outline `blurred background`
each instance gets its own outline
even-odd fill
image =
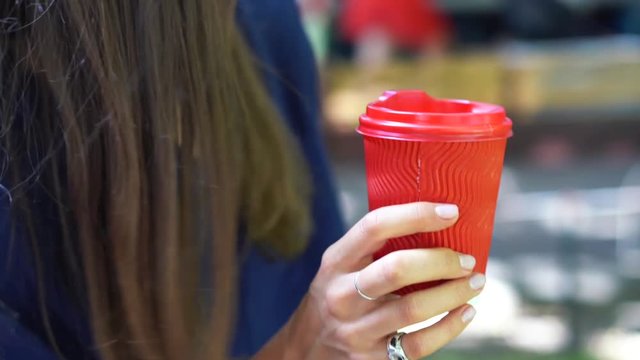
[[[347,223],[352,224],[367,211],[362,142],[354,130],[365,106],[387,89],[420,88],[435,96],[469,99],[503,104],[514,123],[515,136],[509,142],[497,215],[488,286],[476,302],[480,314],[461,338],[431,358],[438,360],[473,359],[512,360],[573,359],[640,360],[640,0],[299,0],[306,28],[316,54],[323,79],[325,132],[339,186],[340,197]]]

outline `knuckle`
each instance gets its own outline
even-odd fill
[[[458,256],[453,250],[443,248],[425,249],[423,264],[427,269],[428,267],[430,273],[439,278],[444,278],[452,276],[459,273],[460,269],[460,264]]]
[[[461,329],[457,322],[453,321],[452,322],[449,318],[447,322],[446,320],[442,325],[442,330],[446,339],[452,339],[456,337],[461,331]]]
[[[338,340],[347,351],[351,353],[355,353],[362,349],[360,342],[361,335],[356,331],[354,331],[352,327],[347,326],[343,326],[336,330],[336,336]]]
[[[423,230],[428,230],[430,223],[429,219],[431,218],[428,204],[419,203],[414,205],[413,206],[410,215],[412,219],[417,225],[417,227]]]
[[[420,306],[415,297],[410,295],[405,297],[401,303],[399,303],[399,315],[398,315],[401,321],[406,324],[413,324],[418,322],[422,320],[420,316]]]
[[[445,269],[449,272],[457,272],[460,268],[460,261],[457,253],[450,249],[443,248],[438,250],[440,262],[440,266]]]
[[[321,261],[320,270],[323,272],[332,272],[336,267],[335,245],[331,245],[325,251],[322,256]]]
[[[456,282],[453,287],[454,297],[452,297],[456,300],[456,304],[461,304],[466,302],[472,297],[472,293],[468,284],[468,280],[464,278],[463,280]]]
[[[428,355],[429,351],[428,346],[426,342],[422,341],[420,336],[404,336],[402,344],[404,349],[407,354],[412,358],[420,358],[426,355]]]
[[[346,301],[346,297],[343,291],[335,287],[329,287],[326,291],[325,302],[327,313],[331,318],[338,319],[343,319],[346,315],[346,309],[345,305]]]
[[[374,210],[374,211],[367,213],[362,219],[359,223],[360,231],[363,236],[367,238],[375,238],[379,235],[381,231],[380,227],[381,221],[380,214],[378,210]]]
[[[386,256],[381,262],[381,267],[382,277],[385,282],[394,286],[397,285],[401,285],[402,281],[402,277],[406,268],[406,261],[400,256],[397,253],[393,253]]]

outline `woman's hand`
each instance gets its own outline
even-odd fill
[[[402,344],[407,356],[413,360],[429,355],[448,343],[462,331],[475,315],[475,311],[467,302],[480,293],[485,281],[484,275],[470,273],[476,263],[473,257],[457,253],[449,249],[420,249],[396,251],[372,263],[372,254],[382,246],[387,239],[424,232],[438,231],[453,225],[458,217],[457,206],[421,202],[380,208],[369,213],[344,236],[325,252],[320,269],[301,305],[289,322],[255,359],[338,359],[377,360],[387,359],[387,341],[398,329],[420,322],[447,311],[448,315],[431,327],[403,336]],[[436,287],[401,297],[390,295],[394,291],[411,284],[442,279],[451,280]],[[354,286],[354,279],[359,272],[358,287],[364,294],[378,300],[370,301],[360,296]]]

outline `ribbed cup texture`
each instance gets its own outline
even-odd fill
[[[477,261],[474,271],[484,273],[490,250],[495,211],[506,144],[506,139],[502,140],[467,142],[417,142],[393,140],[364,136],[369,206],[370,211],[384,206],[422,201],[457,204],[460,210],[460,218],[453,227],[439,232],[418,234],[388,240],[385,246],[375,253],[374,258],[377,259],[391,252],[404,249],[445,247],[474,256]],[[402,295],[437,285],[439,281],[408,286],[396,292]]]

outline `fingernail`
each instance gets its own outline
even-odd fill
[[[473,270],[475,266],[476,262],[475,258],[474,257],[470,255],[460,254],[459,257],[461,267],[466,270]]]
[[[482,288],[485,284],[486,282],[486,278],[484,275],[480,274],[476,274],[471,277],[469,281],[470,287],[474,290],[478,290]]]
[[[462,315],[462,321],[465,323],[469,323],[474,318],[476,314],[476,309],[471,306],[470,306],[466,309],[465,309]]]
[[[447,204],[445,205],[439,205],[435,207],[435,212],[437,216],[444,220],[450,220],[455,218],[458,216],[459,212],[458,206],[454,205]]]

